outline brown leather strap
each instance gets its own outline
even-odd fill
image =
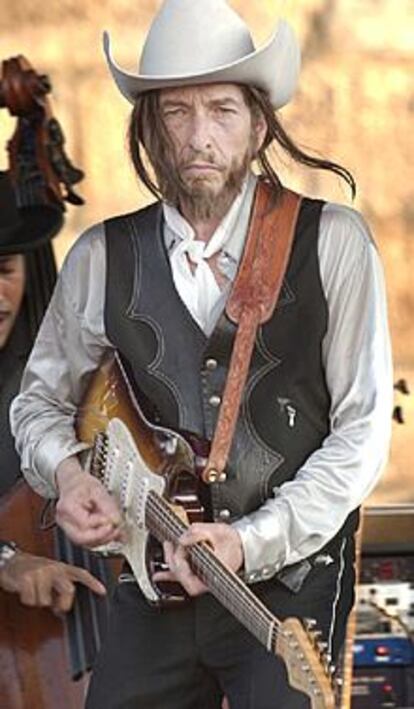
[[[273,193],[265,182],[259,181],[256,193],[247,240],[240,268],[226,307],[227,316],[238,325],[221,406],[208,461],[202,477],[207,482],[214,482],[222,476],[228,457],[235,429],[244,387],[246,381],[258,326],[270,318],[275,308],[288,262],[301,200],[300,195],[284,189],[281,197],[276,206],[272,206]]]

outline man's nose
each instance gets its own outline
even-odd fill
[[[190,127],[189,144],[192,149],[196,151],[200,151],[211,147],[212,143],[211,128],[211,123],[207,115],[201,114],[195,114],[192,119]]]

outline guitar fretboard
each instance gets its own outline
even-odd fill
[[[269,651],[276,651],[276,637],[280,622],[261,602],[240,579],[237,575],[224,566],[208,545],[204,543],[198,543],[189,549],[188,553],[190,564],[193,570],[222,605],[227,608]],[[188,527],[175,513],[167,502],[154,491],[150,491],[146,503],[146,525],[150,532],[161,542],[166,540],[176,543],[181,535]]]

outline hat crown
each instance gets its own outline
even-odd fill
[[[139,66],[139,72],[144,76],[158,77],[175,75],[180,76],[208,72],[241,59],[254,51],[254,44],[247,26],[236,12],[223,0],[165,0],[159,12],[152,23],[145,42]]]
[[[103,47],[107,62],[117,87],[127,100],[134,104],[143,93],[153,90],[211,83],[232,83],[256,87],[266,92],[274,108],[279,109],[290,100],[297,85],[300,66],[300,50],[294,31],[286,21],[279,20],[275,32],[266,44],[256,50],[247,25],[225,0],[164,0],[163,5],[152,23],[145,42],[139,66],[138,73],[123,70],[114,60],[111,53],[109,35],[105,31],[103,37]]]

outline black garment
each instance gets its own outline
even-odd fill
[[[21,379],[25,365],[44,314],[49,302],[56,280],[56,267],[52,245],[48,243],[25,255],[26,282],[24,298],[14,326],[6,345],[0,351],[0,496],[8,491],[20,476],[20,460],[15,449],[14,439],[11,434],[9,420],[9,411],[11,402],[19,392]]]
[[[20,460],[15,449],[14,440],[10,432],[9,417],[10,404],[19,391],[21,378],[31,344],[26,320],[24,313],[20,313],[6,346],[0,352],[0,496],[4,494],[16,481],[20,475]]]
[[[26,280],[24,297],[12,331],[6,344],[0,351],[0,497],[5,493],[9,492],[21,475],[20,459],[17,453],[9,422],[10,405],[19,391],[22,376],[26,362],[45,311],[51,296],[56,279],[56,266],[51,245],[48,243],[25,255]],[[0,549],[5,542],[0,542]]]
[[[284,665],[278,658],[271,655],[209,594],[191,600],[183,608],[159,610],[148,605],[135,583],[120,583],[117,588],[112,606],[108,636],[92,677],[86,709],[220,709],[223,693],[227,696],[231,709],[309,709],[309,698],[288,686]],[[353,542],[347,541],[333,563],[316,567],[309,574],[300,592],[294,595],[275,579],[256,585],[253,590],[279,618],[299,615],[316,619],[326,641],[331,643],[334,660],[344,640],[346,619],[353,602],[354,573],[353,564],[354,557]]]

